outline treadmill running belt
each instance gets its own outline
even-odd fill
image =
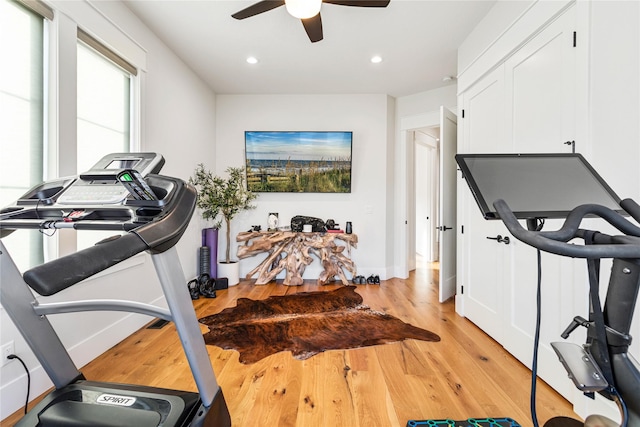
[[[120,427],[125,426],[148,427],[155,427],[159,425],[161,421],[161,417],[158,412],[124,407],[115,407],[111,406],[90,404],[74,401],[60,401],[50,406],[39,415],[40,426],[45,427],[78,427],[90,425],[94,427]]]

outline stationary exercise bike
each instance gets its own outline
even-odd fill
[[[572,331],[579,327],[587,328],[587,340],[583,346],[564,342],[550,343],[576,386],[587,395],[598,393],[617,404],[621,413],[621,426],[640,427],[640,364],[627,352],[632,338],[629,334],[640,286],[640,228],[623,217],[627,214],[640,223],[640,206],[631,199],[621,200],[580,154],[546,154],[510,155],[468,154],[455,157],[485,219],[500,219],[515,238],[541,251],[569,257],[587,259],[590,287],[590,308],[589,320],[577,315],[561,336],[566,339]],[[614,258],[605,304],[602,309],[598,295],[599,261],[603,258]],[[602,218],[623,234],[614,236],[579,228],[583,218]],[[556,231],[541,231],[541,223],[544,218],[565,218],[562,227]],[[561,427],[583,426],[581,421],[558,417],[547,422],[545,426]],[[598,426],[619,425],[610,420],[589,416],[584,426]],[[567,243],[573,239],[583,239],[584,245]],[[518,219],[526,219],[527,229],[519,223]]]
[[[226,403],[216,380],[187,288],[175,246],[188,226],[195,207],[196,191],[180,179],[157,175],[164,163],[162,156],[154,153],[116,153],[104,157],[90,170],[76,177],[62,178],[43,183],[30,190],[12,205],[0,210],[0,301],[56,388],[18,422],[17,426],[169,427],[176,426],[229,427],[231,422]],[[174,322],[197,386],[198,393],[143,386],[87,381],[76,367],[47,318],[53,314],[101,310],[122,311],[142,314]],[[169,309],[122,299],[41,302],[35,299],[32,290],[44,297],[60,293],[87,278],[143,251],[150,254]],[[123,233],[104,240],[89,248],[35,267],[21,274],[1,240],[14,230],[33,229],[52,232],[58,229],[91,230],[111,230]]]

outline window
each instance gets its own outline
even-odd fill
[[[132,144],[130,128],[132,107],[131,102],[132,79],[136,72],[135,68],[123,60],[85,32],[78,29],[77,60],[77,172],[80,173],[88,170],[106,154],[117,152],[132,152]],[[87,231],[77,234],[77,250],[91,246],[101,239],[111,236],[114,232],[102,231]]]
[[[137,150],[137,135],[132,129],[137,69],[79,27],[73,19],[53,19],[53,12],[40,0],[0,0],[0,54],[4,61],[0,71],[0,194],[0,208],[12,203],[33,186],[45,180],[86,171],[105,154],[112,152],[128,152]],[[61,230],[56,235],[57,239],[45,239],[41,232],[21,230],[3,239],[3,243],[8,246],[19,269],[23,271],[48,259],[92,245],[103,237],[99,232],[71,233]],[[85,13],[73,18],[90,21],[106,39],[110,39],[144,65],[144,55],[142,51],[122,37],[118,31],[104,22],[100,23]],[[76,93],[66,90],[67,85],[59,85],[60,81],[71,75],[75,76]],[[73,44],[66,35],[71,31],[77,31],[77,38]],[[47,123],[52,123],[52,134],[47,128]],[[73,108],[77,114],[68,114]],[[77,61],[65,60],[74,57]],[[55,106],[48,110],[47,105]]]
[[[45,134],[44,129],[44,36],[45,28],[43,16],[15,2],[3,1],[0,4],[0,56],[5,61],[0,69],[0,104],[2,112],[0,118],[0,208],[13,202],[30,188],[43,181],[44,171]],[[44,260],[42,235],[36,230],[11,234],[3,242],[12,249],[12,255],[19,268],[23,270]]]
[[[122,62],[114,62],[111,58],[122,61],[89,35],[79,30],[78,35],[77,66],[77,173],[87,170],[106,154],[116,152],[129,152],[131,148],[130,128],[131,106],[131,81],[136,69],[125,63],[121,68]]]

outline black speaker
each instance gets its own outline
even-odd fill
[[[215,290],[228,289],[228,278],[216,278],[215,281]]]

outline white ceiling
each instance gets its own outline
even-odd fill
[[[453,83],[441,81],[446,76],[455,76],[457,71],[457,48],[493,5],[496,0],[392,0],[387,8],[365,8],[323,4],[321,12],[325,39],[314,44],[309,41],[300,21],[288,14],[284,6],[244,20],[232,19],[232,14],[256,2],[240,0],[124,0],[125,4],[218,94],[305,94],[382,93],[399,97],[437,88]],[[256,56],[260,61],[252,66],[245,61],[248,56]],[[384,60],[378,64],[371,64],[370,57],[380,55]]]

